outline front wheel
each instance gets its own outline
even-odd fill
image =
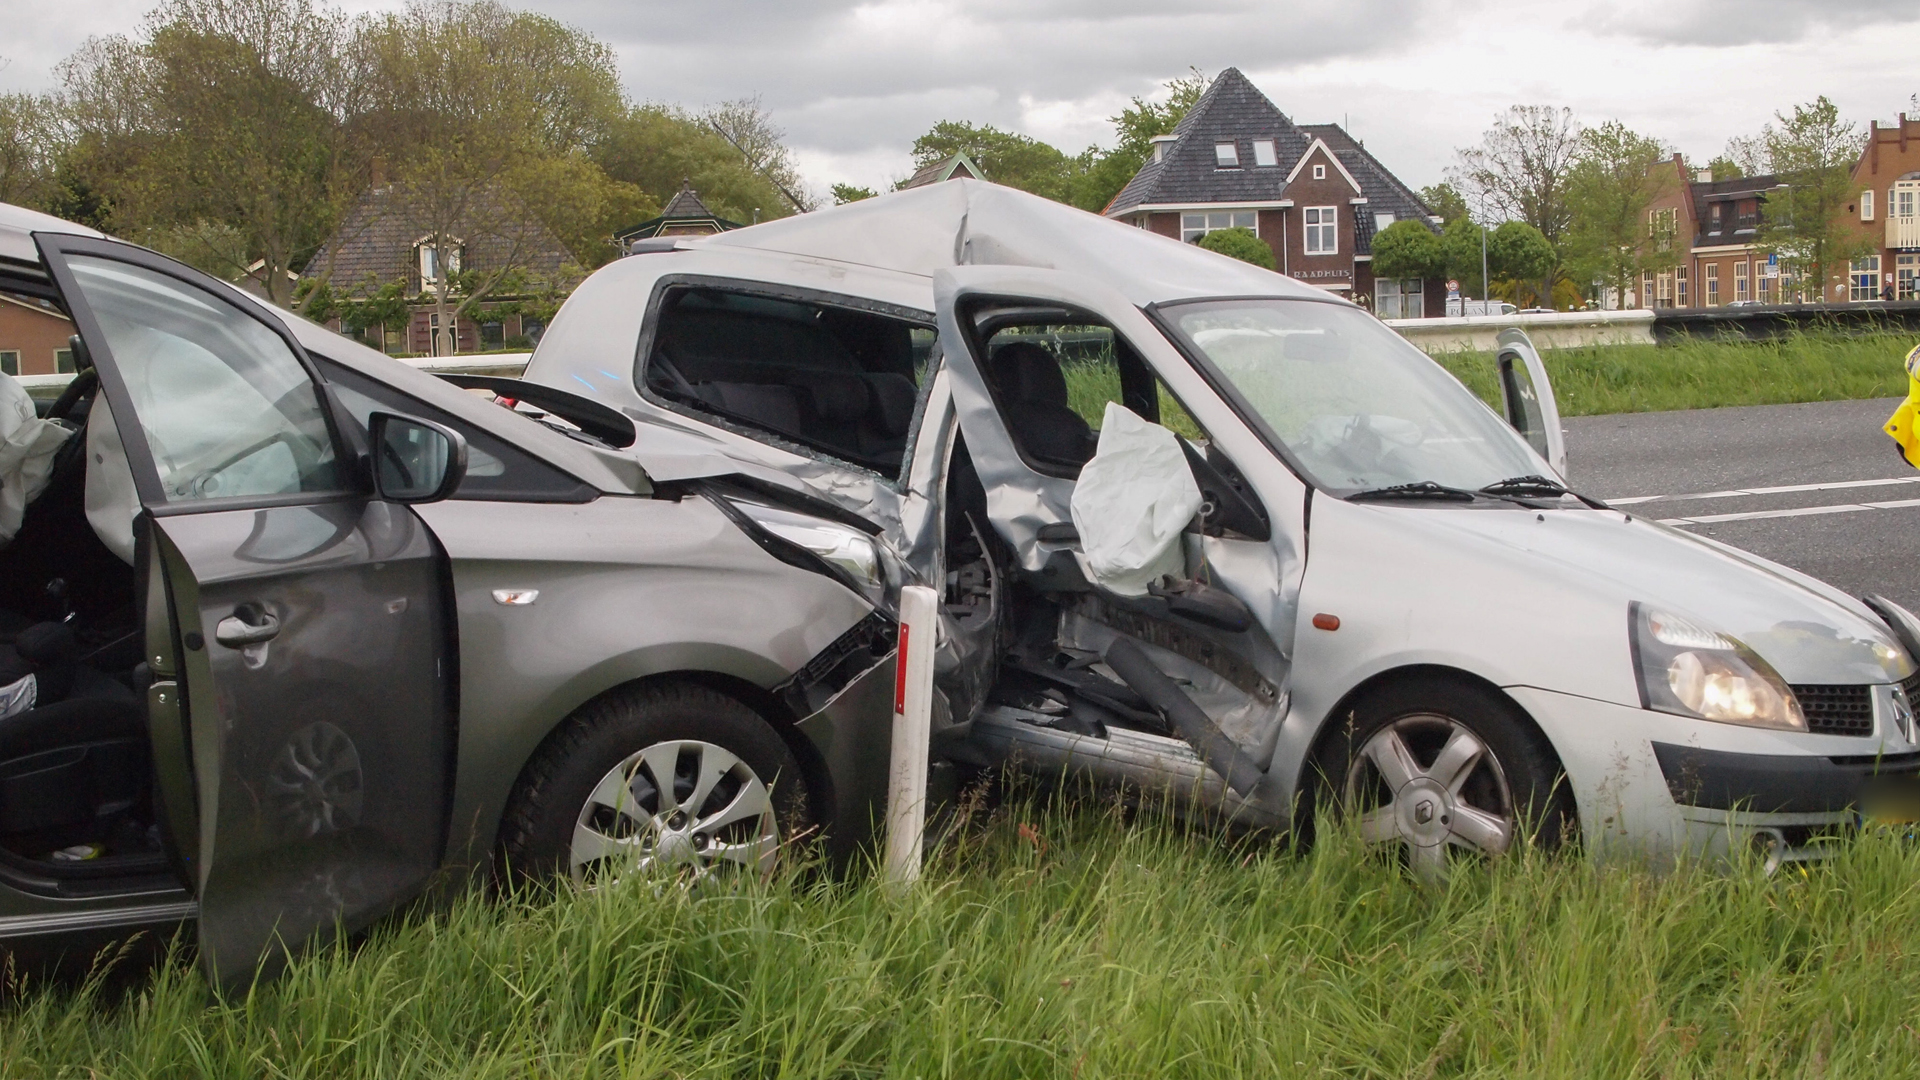
[[[1369,693],[1353,709],[1349,728],[1325,740],[1318,756],[1319,771],[1342,817],[1352,822],[1367,845],[1401,852],[1416,875],[1430,879],[1443,875],[1453,854],[1498,856],[1527,841],[1545,850],[1557,847],[1577,831],[1577,813],[1560,764],[1544,738],[1516,706],[1491,689],[1443,680],[1408,680]]]
[[[793,755],[780,736],[746,705],[704,687],[675,684],[618,693],[589,704],[560,727],[527,766],[506,817],[501,849],[506,868],[523,877],[567,876],[580,885],[612,881],[628,875],[673,877],[698,882],[719,874],[770,875],[788,841],[804,834],[810,825],[806,789]]]

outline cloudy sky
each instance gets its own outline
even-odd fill
[[[1703,160],[1797,102],[1825,93],[1862,128],[1870,117],[1890,123],[1919,90],[1920,5],[1866,0],[1619,0],[1609,3],[1414,3],[1407,0],[1347,0],[1318,4],[1247,0],[713,0],[525,0],[525,4],[587,30],[615,46],[628,92],[636,99],[701,104],[757,94],[787,132],[809,181],[820,192],[837,180],[879,187],[907,173],[911,140],[941,118],[995,123],[1073,150],[1110,140],[1109,115],[1192,67],[1211,73],[1237,65],[1296,121],[1343,121],[1391,168],[1417,187],[1440,179],[1456,147],[1475,143],[1495,113],[1514,102],[1567,105],[1590,123],[1614,117]],[[1,0],[0,89],[46,89],[56,63],[88,36],[135,29],[152,0]],[[350,12],[393,6],[376,0],[344,0]]]

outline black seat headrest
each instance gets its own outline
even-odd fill
[[[867,382],[872,391],[873,417],[876,426],[884,435],[897,438],[906,435],[911,425],[913,413],[918,399],[918,391],[913,382],[905,376],[889,373],[867,375]]]
[[[1030,342],[1014,342],[1002,346],[992,354],[993,378],[1010,403],[1067,407],[1069,403],[1067,388],[1059,361],[1045,348]]]

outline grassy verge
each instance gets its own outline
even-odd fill
[[[1897,334],[1847,335],[1798,333],[1768,341],[1690,339],[1663,345],[1598,346],[1547,350],[1542,352],[1563,416],[1906,396],[1908,383],[1900,360],[1915,343],[1911,336]],[[1434,357],[1473,391],[1497,407],[1498,395],[1492,353],[1458,352]]]
[[[175,962],[118,1004],[70,991],[39,991],[0,1009],[0,1076],[218,1076],[1131,1077],[1365,1076],[1724,1077],[1909,1075],[1915,1071],[1920,970],[1913,929],[1920,916],[1920,853],[1892,839],[1868,838],[1818,869],[1766,879],[1749,867],[1654,874],[1566,858],[1515,857],[1426,888],[1333,838],[1305,857],[1096,810],[1045,812],[1012,808],[939,854],[918,891],[893,901],[869,882],[800,877],[705,899],[635,887],[553,900],[474,901],[384,928],[361,946],[314,955],[247,999],[217,1004],[191,970]]]

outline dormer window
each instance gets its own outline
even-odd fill
[[[1274,141],[1270,139],[1253,140],[1253,148],[1256,167],[1274,167],[1278,164]]]
[[[1167,151],[1178,139],[1177,135],[1168,134],[1153,137],[1150,141],[1152,161],[1157,162],[1163,161]]]
[[[462,242],[456,238],[446,237],[436,244],[435,237],[428,236],[417,240],[415,246],[416,264],[422,289],[436,285],[440,282],[442,273],[457,274],[462,270]]]
[[[1324,180],[1326,177],[1326,166],[1323,164],[1315,164],[1312,168],[1312,178],[1315,180]]]
[[[1215,143],[1216,166],[1220,168],[1236,168],[1240,165],[1238,156],[1236,143],[1229,141]]]

